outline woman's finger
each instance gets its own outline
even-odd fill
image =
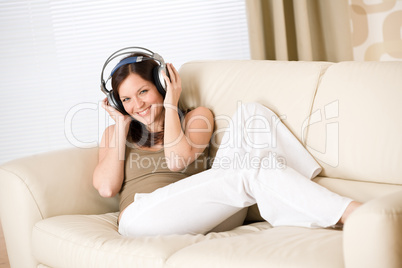
[[[107,96],[103,101],[102,103],[102,107],[107,111],[109,112],[113,112],[115,109],[109,104]]]
[[[171,77],[172,83],[179,84],[181,84],[181,80],[178,72],[174,66],[172,65],[174,64],[169,63],[168,65],[170,77]]]
[[[171,64],[172,69],[175,74],[175,78],[177,79],[174,79],[178,82],[182,81],[181,80],[179,73],[176,68],[175,68],[173,64]]]
[[[107,101],[107,97],[103,99],[101,104],[102,108],[106,109],[107,103],[108,105]]]

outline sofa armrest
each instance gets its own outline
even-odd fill
[[[344,229],[344,246],[345,268],[363,267],[368,268],[373,267],[382,267],[393,268],[402,267],[402,190],[394,193],[378,198],[368,202],[355,211],[346,222]]]
[[[98,148],[84,149],[72,148],[28,157],[12,161],[0,166],[0,216],[6,242],[11,267],[37,267],[36,262],[32,256],[31,245],[32,228],[39,220],[59,215],[72,214],[97,214],[118,211],[118,203],[117,198],[107,199],[101,197],[92,185],[92,174],[98,160]]]

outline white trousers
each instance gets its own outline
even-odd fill
[[[229,126],[222,140],[211,169],[194,175],[147,194],[136,194],[134,202],[125,209],[119,224],[119,234],[132,237],[177,234],[204,234],[244,208],[257,203],[261,216],[273,226],[329,227],[337,223],[352,200],[338,195],[311,181],[322,169],[273,112],[259,104],[254,103],[241,106],[229,121]]]

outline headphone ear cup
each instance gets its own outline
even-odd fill
[[[162,74],[162,71],[163,69],[168,76],[168,71],[167,73],[166,68],[161,68],[160,66],[156,66],[153,70],[153,76],[154,82],[158,91],[163,97],[164,98],[166,94],[166,83]]]
[[[125,115],[129,115],[128,114],[125,110],[120,100],[116,100],[113,93],[113,90],[111,90],[107,95],[108,102],[110,106],[111,106],[120,112]]]

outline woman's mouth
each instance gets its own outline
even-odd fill
[[[136,113],[141,116],[145,116],[148,115],[148,114],[150,111],[151,106],[139,112]]]

